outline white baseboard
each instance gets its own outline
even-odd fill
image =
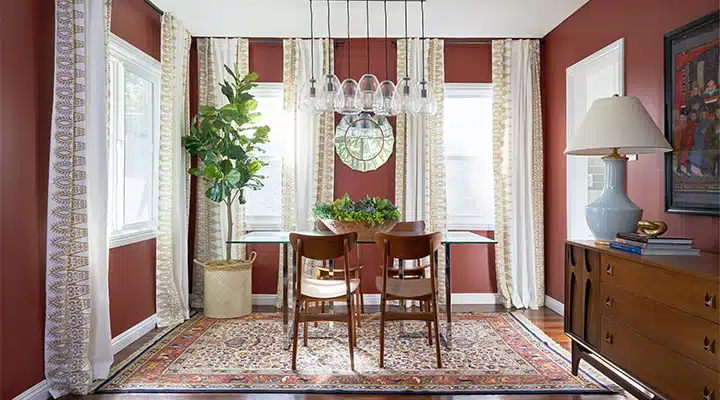
[[[147,333],[153,330],[156,326],[156,316],[154,313],[153,315],[139,323],[112,339],[111,345],[113,354],[116,354],[140,338]]]
[[[275,305],[276,295],[274,294],[253,294],[252,297],[252,303],[253,305],[264,306],[273,306]]]
[[[13,400],[46,400],[51,398],[49,391],[49,385],[46,379],[28,389],[14,398]]]
[[[562,316],[564,316],[564,304],[557,300],[547,295],[545,295],[545,306],[551,310]]]

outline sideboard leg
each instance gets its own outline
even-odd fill
[[[572,375],[577,376],[578,374],[579,365],[581,357],[581,351],[579,345],[573,340],[571,340],[571,369]]]

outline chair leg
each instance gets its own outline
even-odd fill
[[[350,364],[351,370],[354,370],[354,359],[355,331],[354,320],[353,316],[354,312],[353,306],[352,293],[346,297],[348,324],[348,338],[349,346]]]
[[[360,284],[358,287],[358,293],[360,301],[360,313],[363,314],[365,313],[364,302],[364,298],[362,290],[362,281],[361,279]]]
[[[428,340],[428,344],[431,345],[433,344],[432,333],[432,324],[429,320],[426,324],[427,326]],[[429,312],[431,311],[431,307],[430,302],[421,302],[421,311],[425,311]]]
[[[301,302],[298,298],[296,301],[295,313],[295,317],[293,323],[293,341],[292,364],[292,370],[295,371],[297,370],[296,362],[297,360],[297,353],[299,330],[299,324],[300,308]]]
[[[438,369],[442,369],[441,357],[441,353],[439,335],[439,324],[438,311],[437,300],[433,298],[432,304],[434,317],[435,333],[435,343],[436,347],[437,363]]]
[[[307,348],[308,342],[308,321],[304,322],[303,342],[303,346]],[[304,310],[307,314],[308,310],[309,306],[309,301],[306,300],[304,303]]]
[[[360,308],[360,300],[358,292],[356,292],[353,296],[354,306],[355,316],[358,328],[361,327]]]
[[[384,368],[384,346],[385,342],[384,338],[385,334],[385,300],[384,295],[381,300],[381,305],[380,328],[380,352],[379,359],[380,357],[379,366],[380,368]]]
[[[316,313],[320,313],[320,302],[316,301],[315,304],[315,309]],[[318,321],[314,322],[314,326],[317,327],[318,327]],[[324,311],[324,306],[323,308],[323,313]]]

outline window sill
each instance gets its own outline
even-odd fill
[[[467,224],[459,223],[449,223],[447,227],[448,231],[495,231],[495,224],[481,224],[465,223]]]
[[[119,233],[110,236],[109,241],[109,249],[121,247],[140,242],[157,238],[157,229],[143,229],[141,230],[136,230]]]

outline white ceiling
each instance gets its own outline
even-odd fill
[[[541,38],[589,0],[426,0],[426,37],[497,38]],[[162,10],[175,13],[178,17],[195,36],[287,37],[309,37],[309,0],[152,0]],[[404,37],[404,2],[388,0],[389,37]],[[332,37],[346,36],[345,1],[331,0]],[[353,37],[365,37],[365,2],[351,2],[351,31]],[[383,2],[370,0],[371,37],[382,37],[384,32]],[[327,8],[325,0],[314,0],[316,36],[327,36]],[[409,36],[420,36],[420,4],[409,2]]]

